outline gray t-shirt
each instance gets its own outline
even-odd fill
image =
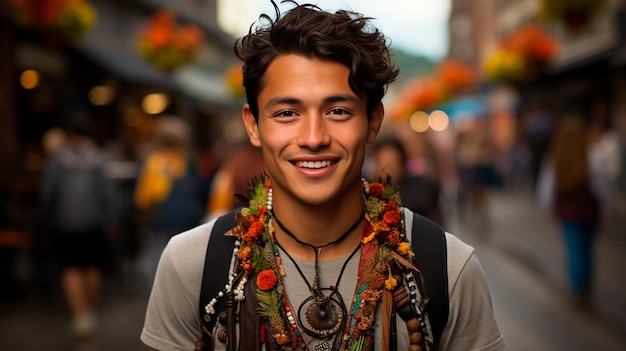
[[[144,327],[140,338],[146,345],[159,350],[187,351],[193,349],[195,342],[200,338],[200,324],[198,308],[204,258],[210,233],[215,221],[211,221],[172,238],[162,254],[148,305]],[[495,351],[505,349],[505,344],[493,315],[489,290],[484,274],[472,247],[464,243],[452,234],[446,233],[448,260],[448,270],[450,305],[449,317],[440,342],[440,350],[474,350]],[[287,296],[294,306],[299,306],[300,302],[310,295],[307,286],[289,259],[283,257],[282,262],[287,276],[285,280]],[[349,307],[355,289],[359,258],[358,252],[349,262],[339,285],[339,292]],[[407,350],[409,345],[406,324],[397,317],[398,350]],[[321,272],[338,272],[347,257],[321,263]],[[310,283],[314,274],[313,261],[296,260]],[[336,283],[337,273],[321,276],[321,287],[327,287]],[[412,213],[405,209],[407,233],[411,233]],[[225,345],[216,340],[216,350],[225,350]],[[377,327],[375,340],[381,340],[381,330]],[[380,308],[378,308],[376,320],[380,320]],[[383,350],[377,343],[376,351]],[[315,342],[309,348],[314,349]]]

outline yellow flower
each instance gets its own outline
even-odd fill
[[[393,276],[389,275],[389,278],[385,281],[385,285],[386,289],[391,290],[393,290],[397,285],[397,281]]]
[[[389,290],[393,290],[397,285],[397,281],[393,276],[391,273],[391,267],[388,265],[387,264],[389,274],[388,278],[385,281],[385,288]]]
[[[408,242],[402,242],[398,244],[398,253],[399,253],[404,256],[408,254],[408,255],[413,256],[415,255],[411,250],[409,245]]]
[[[362,241],[363,244],[365,244],[371,241],[375,238],[376,233],[377,232],[373,231],[368,236],[363,238]]]

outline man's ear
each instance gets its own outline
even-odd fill
[[[248,104],[245,104],[242,110],[242,118],[251,144],[256,147],[261,147],[261,142],[258,128],[258,124],[252,113]]]
[[[384,107],[381,101],[372,111],[370,117],[368,129],[368,136],[367,143],[370,144],[374,143],[382,125],[383,120],[384,116]]]

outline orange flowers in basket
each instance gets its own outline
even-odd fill
[[[483,71],[488,78],[497,81],[517,82],[532,79],[542,68],[549,61],[556,55],[558,49],[558,45],[557,41],[545,33],[539,25],[531,23],[522,27],[505,38],[500,48],[487,57],[483,64]]]
[[[437,64],[434,74],[429,77],[421,77],[409,82],[403,90],[398,101],[390,110],[391,119],[398,120],[409,117],[413,112],[420,110],[425,111],[435,108],[438,105],[444,103],[453,97],[461,94],[474,88],[478,82],[477,75],[474,69],[467,64],[461,61],[453,59],[446,59]]]
[[[10,0],[9,2],[15,11],[15,20],[17,24],[39,30],[49,36],[51,35],[69,42],[75,42],[85,32],[93,27],[97,18],[97,13],[94,7],[86,0]]]
[[[139,54],[157,68],[168,71],[189,63],[193,61],[197,52],[204,42],[204,34],[200,28],[193,24],[188,24],[182,25],[176,22],[175,16],[173,12],[167,9],[158,11],[150,21],[145,31],[140,34]]]

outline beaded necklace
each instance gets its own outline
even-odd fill
[[[425,328],[418,310],[415,314],[415,283],[410,271],[420,272],[409,261],[413,254],[405,235],[398,192],[388,182],[363,180],[366,205],[364,232],[361,241],[361,256],[357,286],[351,305],[348,310],[349,315],[341,338],[342,350],[367,351],[374,349],[375,313],[380,301],[387,310],[395,303],[397,309],[409,311],[407,315],[413,326],[409,328],[409,334],[420,334],[419,339],[411,337],[412,345],[422,343],[421,332]],[[248,205],[236,214],[238,225],[230,233],[237,237],[236,259],[232,276],[224,291],[233,291],[236,300],[242,301],[244,286],[249,279],[256,284],[257,313],[262,319],[259,343],[267,343],[268,349],[285,350],[309,350],[302,336],[301,329],[285,293],[283,282],[284,272],[276,243],[273,234],[271,181],[267,175],[256,176],[250,183],[248,190]],[[206,312],[212,315],[215,298],[206,307]],[[320,343],[315,350],[330,350]],[[236,277],[241,277],[236,287],[232,285]],[[382,327],[390,327],[383,316]],[[403,278],[409,285],[407,290],[403,285]]]

